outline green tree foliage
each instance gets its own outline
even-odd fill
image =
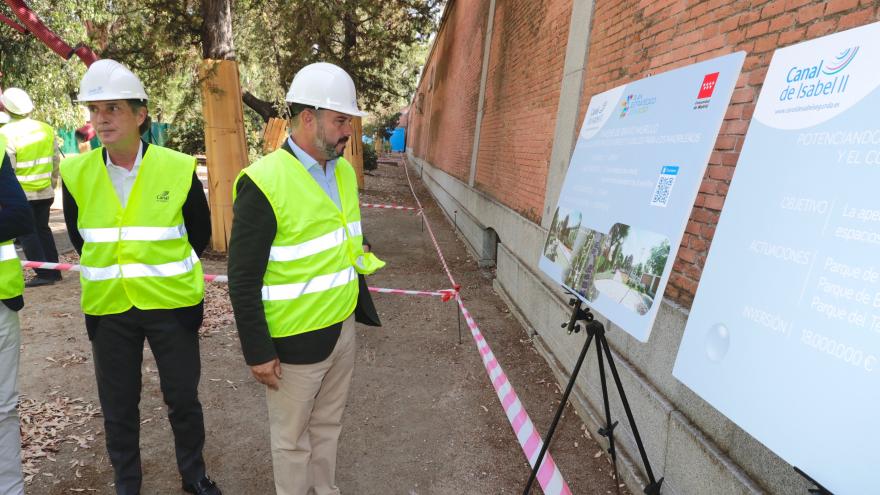
[[[655,275],[661,275],[667,262],[670,251],[670,243],[665,238],[661,244],[651,248],[651,252],[647,264],[649,272]]]
[[[316,60],[337,63],[349,71],[357,85],[363,108],[389,109],[392,114],[404,104],[415,85],[442,0],[240,0],[233,3],[233,34],[244,90],[260,97],[254,101],[282,113],[284,94],[296,70]],[[198,73],[205,29],[199,0],[28,0],[29,7],[58,35],[72,46],[83,41],[102,58],[114,58],[126,64],[141,77],[151,98],[150,110],[155,120],[184,126],[177,135],[185,134],[189,148],[199,148],[200,120],[200,99]],[[58,126],[81,126],[82,116],[73,103],[85,66],[75,57],[66,62],[30,34],[20,34],[0,23],[0,86],[19,86],[29,91],[39,106],[35,116]],[[266,116],[246,109],[245,118],[249,143],[258,141],[261,122]],[[14,15],[0,3],[0,12],[14,19]]]
[[[437,0],[342,0],[331,2],[323,0],[250,0],[237,5],[236,26],[249,25],[248,29],[237,29],[236,36],[239,57],[247,71],[243,78],[249,90],[265,99],[280,101],[293,76],[305,64],[320,61],[335,63],[346,69],[354,79],[362,105],[369,109],[399,105],[401,100],[406,101],[415,86],[423,59],[417,56],[423,51],[433,30],[441,2]]]
[[[20,33],[5,24],[0,24],[0,84],[3,88],[18,87],[26,90],[34,101],[36,108],[33,116],[57,126],[81,124],[82,116],[70,102],[77,92],[78,82],[86,67],[75,57],[67,63],[29,33]],[[86,38],[87,34],[83,19],[100,14],[72,0],[30,0],[29,4],[47,24],[55,24],[59,26],[55,33],[72,45]],[[0,2],[0,13],[17,21],[13,12]]]
[[[370,171],[378,169],[378,157],[376,152],[374,148],[370,146],[363,146],[363,166],[364,170]]]

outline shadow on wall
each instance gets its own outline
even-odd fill
[[[484,231],[483,240],[478,265],[482,268],[490,268],[496,266],[497,252],[498,245],[501,241],[495,230],[491,228],[486,228]]]

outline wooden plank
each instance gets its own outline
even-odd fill
[[[352,134],[347,144],[344,152],[344,156],[352,165],[356,172],[358,185],[359,189],[363,189],[364,185],[363,160],[362,125],[362,118],[355,116],[352,120]]]
[[[278,149],[284,142],[288,135],[286,120],[274,117],[269,119],[265,127],[263,138],[263,155],[268,154]]]
[[[233,184],[240,170],[248,164],[248,156],[244,129],[240,82],[237,62],[230,60],[215,60],[207,59],[202,62],[200,69],[201,88],[208,175],[209,205],[211,210],[212,230],[211,246],[215,251],[226,252],[232,224],[232,192]]]

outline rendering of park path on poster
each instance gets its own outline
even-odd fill
[[[772,58],[700,282],[674,368],[676,377],[763,444],[836,494],[880,493],[877,475],[880,464],[880,428],[876,427],[880,404],[880,194],[880,78],[876,67],[880,56],[880,24],[873,24],[777,50]]]
[[[539,265],[549,277],[575,293],[592,308],[641,341],[647,340],[714,143],[744,60],[744,52],[738,52],[633,82],[596,95],[591,99],[564,182]]]

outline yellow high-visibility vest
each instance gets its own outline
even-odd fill
[[[243,170],[239,175],[233,190],[233,200],[236,196],[237,181],[246,174],[267,198],[275,214],[277,227],[263,280],[262,295],[264,311],[271,336],[275,338],[300,334],[327,327],[346,319],[354,310],[358,295],[358,273],[370,274],[385,265],[371,253],[364,254],[356,176],[350,164],[342,158],[338,159],[334,170],[342,209],[337,207],[298,160],[288,152],[282,149],[269,154]]]
[[[51,180],[53,168],[53,160],[55,148],[55,130],[47,124],[29,118],[25,118],[7,124],[0,128],[0,133],[6,137],[10,146],[14,149],[16,156],[15,173],[23,189],[30,192],[43,190],[51,186]]]
[[[204,297],[204,283],[201,262],[188,241],[182,209],[190,189],[196,164],[194,157],[155,145],[150,145],[144,155],[126,207],[122,207],[111,181],[103,159],[103,147],[64,160],[61,165],[62,180],[78,206],[77,228],[84,241],[81,258],[82,309],[85,314],[100,315],[121,313],[134,306],[140,309],[173,309],[198,304]]]

